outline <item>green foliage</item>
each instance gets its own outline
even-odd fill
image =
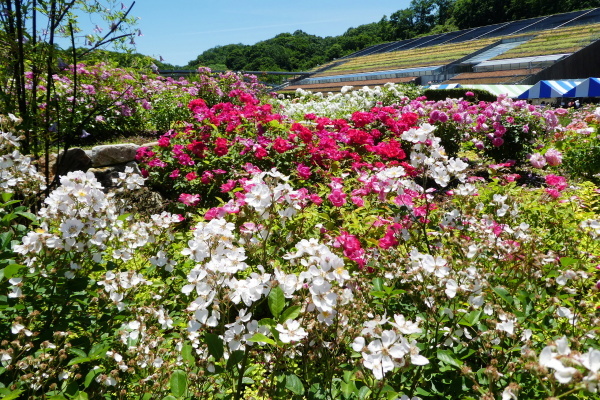
[[[559,147],[564,151],[563,156],[563,166],[566,171],[574,177],[593,181],[597,183],[600,182],[598,175],[600,172],[600,140],[597,135],[584,136],[571,134],[571,138],[566,140]]]
[[[481,89],[457,88],[453,88],[451,89],[425,89],[422,95],[428,98],[426,99],[435,101],[444,100],[448,98],[462,98],[469,101],[486,101],[491,102],[495,101],[498,97],[485,90]],[[472,92],[475,96],[467,96],[465,92]]]
[[[25,266],[16,263],[12,247],[14,244],[19,243],[31,228],[32,224],[37,223],[37,218],[34,214],[30,213],[26,206],[20,205],[21,201],[13,199],[13,195],[9,193],[2,193],[0,201],[0,278],[0,282],[6,281],[16,276],[20,276],[19,271]],[[5,287],[1,284],[0,287]]]

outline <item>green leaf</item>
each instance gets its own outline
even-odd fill
[[[78,385],[76,381],[71,381],[66,387],[64,390],[65,394],[70,398],[72,399],[79,391],[79,389]]]
[[[273,326],[273,327],[277,325],[277,322],[271,318],[264,318],[259,321],[259,326]]]
[[[482,312],[481,310],[475,310],[471,312],[464,315],[463,317],[459,322],[459,324],[466,326],[474,326],[480,319]]]
[[[354,381],[344,382],[343,380],[341,383],[341,389],[342,393],[345,398],[349,398],[357,389]]]
[[[37,219],[36,215],[29,212],[17,211],[14,213],[30,220],[31,221],[35,222]]]
[[[69,366],[77,364],[79,364],[87,362],[92,361],[92,358],[88,357],[74,357],[67,365]]]
[[[499,286],[494,288],[493,287],[493,291],[499,296],[506,302],[510,305],[514,305],[514,300],[507,290],[504,288]]]
[[[172,374],[170,378],[169,383],[170,390],[173,396],[178,397],[182,397],[187,390],[187,375],[184,371],[180,370],[175,370]]]
[[[303,395],[304,393],[304,387],[302,383],[302,382],[297,375],[293,374],[289,374],[287,375],[286,376],[286,382],[285,387],[289,390],[298,395]]]
[[[189,344],[185,344],[182,348],[182,359],[188,364],[193,364],[195,360],[192,351],[193,351],[193,347]]]
[[[82,392],[78,391],[79,392],[75,393],[75,396],[71,397],[71,400],[88,400],[89,397],[88,396],[86,392]]]
[[[227,362],[226,369],[230,370],[239,363],[243,360],[245,352],[241,350],[237,350],[237,351],[232,352]]]
[[[67,400],[65,396],[58,394],[60,395],[55,395],[49,398],[49,400]]]
[[[10,232],[4,232],[1,234],[0,235],[0,249],[8,248],[13,237],[14,236],[12,232],[8,231]]]
[[[208,347],[209,352],[218,362],[223,356],[224,352],[224,348],[222,340],[217,335],[209,333],[205,333],[205,341]]]
[[[296,318],[300,314],[301,308],[301,306],[296,305],[294,306],[288,307],[281,315],[280,320],[281,324],[288,320],[292,320]]]
[[[20,390],[14,390],[7,395],[3,397],[2,396],[2,400],[10,400],[19,398],[20,394],[24,391]]]
[[[104,368],[97,368],[90,370],[86,376],[84,382],[84,387],[88,389],[89,386],[96,377],[104,372]]]
[[[161,400],[177,400],[177,398],[171,395],[168,395],[166,396]]]
[[[578,262],[579,260],[568,257],[561,257],[560,260],[561,266],[566,267],[568,267]]]
[[[359,399],[365,399],[371,392],[371,391],[368,386],[364,386],[359,389],[358,394]]]
[[[132,214],[128,213],[127,213],[120,215],[117,219],[122,221],[126,221],[128,217]]]
[[[463,363],[460,359],[456,358],[453,352],[449,350],[437,350],[437,358],[441,361],[445,363],[456,367],[459,368],[461,367]]]
[[[17,273],[20,269],[24,267],[23,265],[15,264],[11,264],[6,266],[3,270],[3,274],[6,279],[10,279],[17,274]]]
[[[274,341],[263,334],[261,333],[255,333],[249,340],[253,342],[262,342],[273,345],[276,345],[275,341]]]
[[[102,343],[98,343],[98,344],[93,345],[88,354],[89,357],[96,359],[106,357],[106,353],[109,347],[109,346],[106,345]]]
[[[87,357],[87,355],[83,350],[76,348],[70,348],[69,351],[70,352],[80,357]]]
[[[6,203],[12,198],[13,194],[13,193],[6,192],[2,192],[1,196],[2,202]],[[4,206],[6,205],[1,205]]]
[[[384,291],[384,282],[382,278],[376,278],[374,279],[373,280],[373,287],[375,291]]]
[[[279,286],[272,289],[271,290],[268,296],[268,305],[270,310],[274,317],[278,317],[284,309],[285,305],[285,298],[283,290]]]

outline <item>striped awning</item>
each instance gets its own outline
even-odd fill
[[[426,86],[427,89],[450,89],[463,87],[458,83],[453,83],[455,84],[438,84]]]
[[[494,85],[476,84],[468,85],[469,84],[461,86],[464,88],[485,90],[497,96],[504,95],[508,95],[508,97],[515,98],[524,92],[532,87],[532,85]]]
[[[600,97],[600,78],[588,78],[570,90],[564,93],[563,97]]]
[[[553,98],[562,97],[567,92],[583,81],[583,79],[578,80],[565,80],[549,81],[543,80],[538,82],[525,92],[518,96],[519,99]]]

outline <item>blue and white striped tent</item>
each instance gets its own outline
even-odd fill
[[[567,92],[583,81],[583,79],[578,80],[555,80],[557,81],[544,80],[540,81],[517,97],[520,99],[554,98],[561,97]]]
[[[600,78],[588,78],[579,84],[575,87],[566,92],[562,97],[600,97]]]

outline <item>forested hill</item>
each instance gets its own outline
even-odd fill
[[[591,8],[600,7],[600,0],[412,0],[408,8],[399,10],[388,17],[384,15],[380,21],[348,29],[344,34],[334,37],[320,37],[300,31],[279,34],[273,38],[252,45],[234,44],[214,47],[202,53],[184,67],[189,69],[205,66],[215,70],[227,69],[232,70],[263,71],[297,71],[306,70],[378,43],[406,39],[419,36],[457,30],[509,21]]]

